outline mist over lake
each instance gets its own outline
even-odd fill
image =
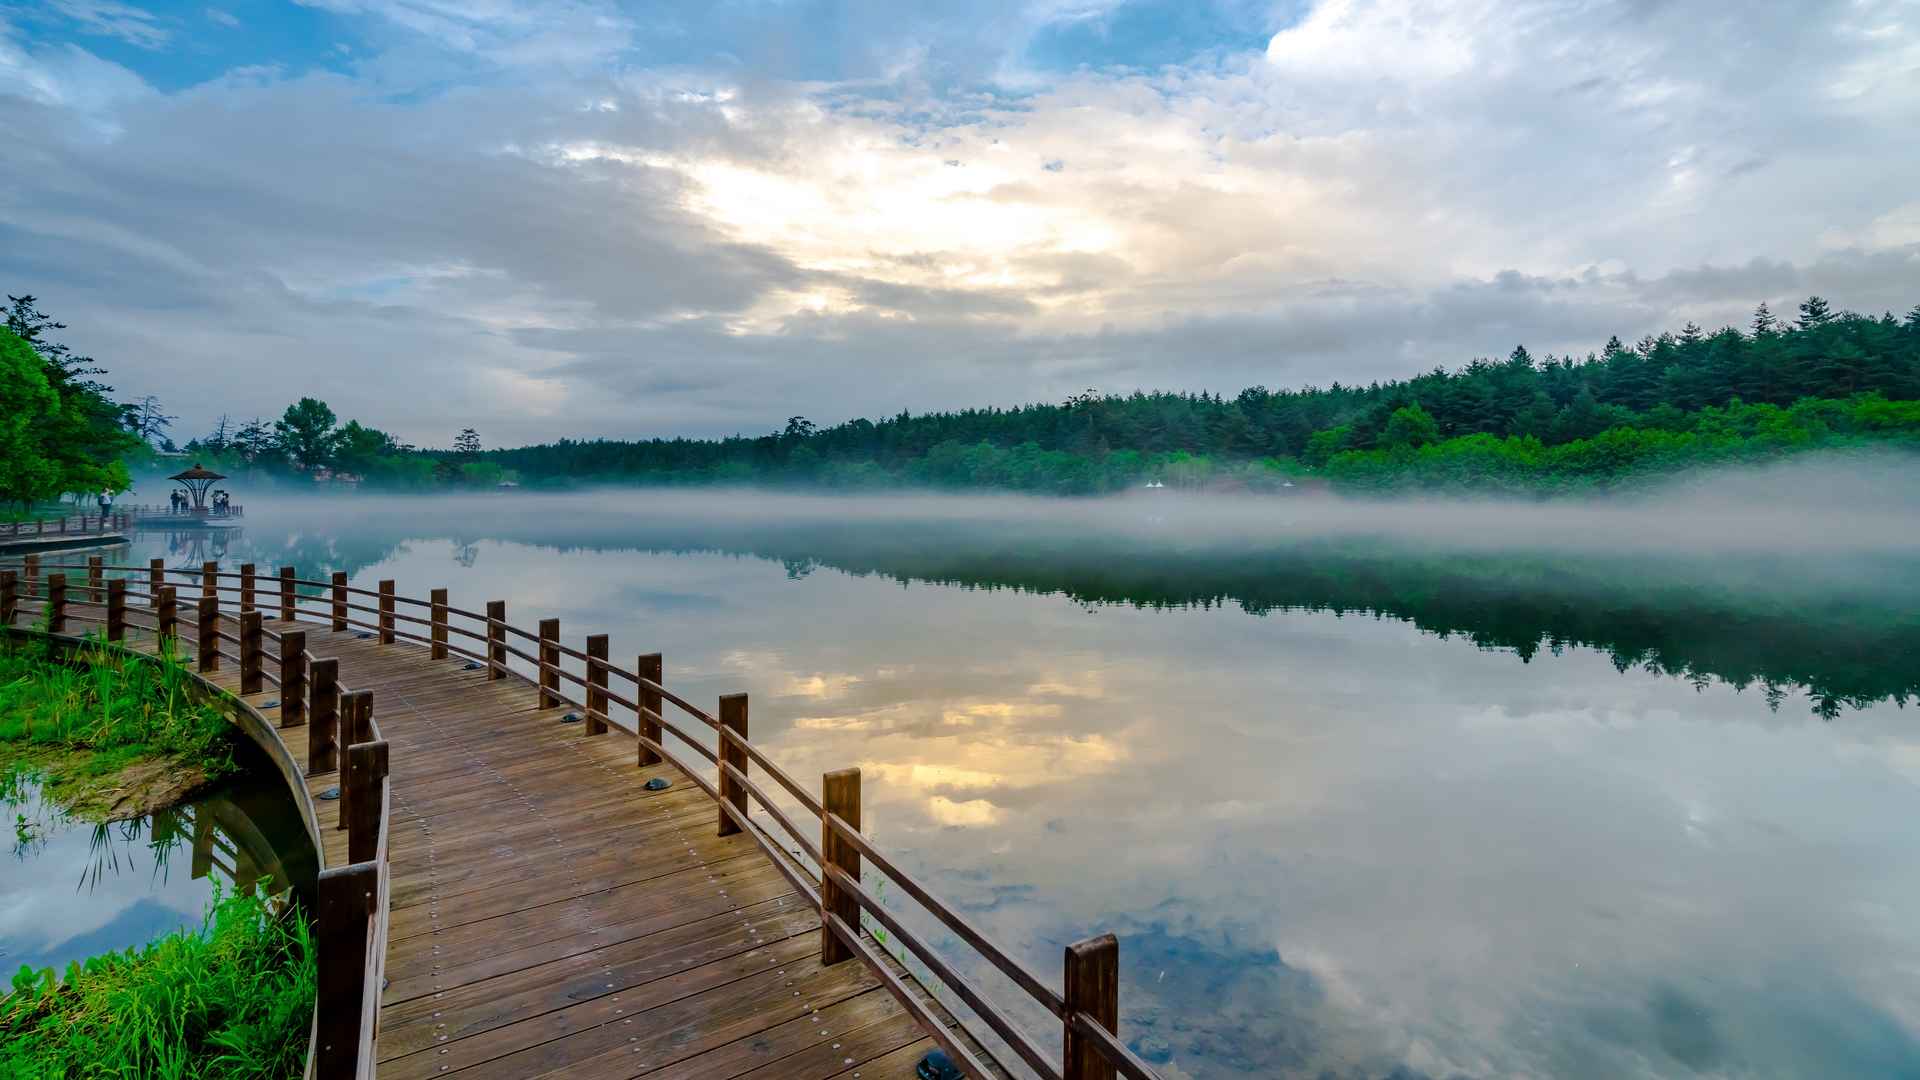
[[[249,495],[243,530],[141,535],[130,557],[348,572],[360,587],[391,577],[405,596],[448,585],[457,608],[502,598],[517,622],[557,615],[565,639],[606,631],[615,660],[664,651],[667,683],[697,701],[748,691],[755,740],[800,779],[852,764],[864,770],[868,834],[1045,977],[1058,978],[1061,946],[1099,928],[1121,935],[1123,1030],[1167,1076],[1742,1075],[1897,1076],[1920,1070],[1920,927],[1910,915],[1920,884],[1920,739],[1904,706],[1920,686],[1920,496],[1907,458],[1807,462],[1593,503],[1202,497],[1150,492],[1097,500],[628,489],[426,497]]]

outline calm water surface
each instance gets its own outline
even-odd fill
[[[1487,523],[1478,511],[1455,519],[1453,539],[1371,548],[1366,523],[1306,536],[1253,520],[1200,540],[1182,523],[1226,517],[1202,506],[869,501],[854,505],[758,496],[603,495],[323,503],[250,497],[246,529],[223,537],[142,535],[131,555],[297,565],[307,577],[345,568],[366,588],[387,577],[415,596],[446,584],[457,607],[504,599],[517,623],[558,615],[566,637],[608,631],[615,658],[664,651],[669,684],[696,700],[749,691],[754,738],[800,777],[854,764],[863,768],[869,832],[1037,970],[1057,978],[1064,943],[1109,928],[1123,941],[1123,1035],[1171,1076],[1918,1076],[1920,1068],[1920,740],[1896,699],[1916,691],[1920,560],[1892,510],[1893,539],[1819,547],[1818,537],[1867,527],[1719,528],[1721,547],[1681,533],[1610,562],[1552,534],[1607,534],[1597,520],[1551,523],[1519,553],[1459,541]],[[1646,538],[1647,523],[1625,521],[1618,535]],[[197,901],[149,899],[193,915]]]
[[[65,970],[68,963],[105,952],[139,946],[175,930],[199,926],[215,889],[264,888],[274,895],[310,888],[316,871],[315,855],[283,781],[264,757],[244,746],[238,756],[246,771],[184,803],[150,816],[100,826],[72,818],[43,799],[38,782],[28,776],[15,776],[0,784],[0,811],[6,819],[5,860],[0,865],[0,968],[8,978],[23,964]]]

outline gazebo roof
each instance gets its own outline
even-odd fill
[[[196,462],[192,468],[168,478],[175,481],[198,480],[220,480],[226,478],[223,474],[219,474],[206,469]]]

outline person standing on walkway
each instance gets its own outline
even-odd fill
[[[110,513],[113,500],[111,489],[103,488],[98,497],[98,505],[103,518]]]

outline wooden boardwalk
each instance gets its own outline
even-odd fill
[[[266,626],[306,632],[310,650],[339,659],[341,680],[377,695],[380,732],[390,745],[392,817],[388,851],[392,910],[375,1052],[381,1077],[774,1078],[904,1078],[935,1044],[862,962],[821,965],[821,919],[744,833],[717,836],[715,802],[666,764],[638,768],[631,740],[584,736],[585,724],[562,721],[569,708],[539,708],[537,687],[520,679],[491,680],[458,659],[432,660],[425,648],[377,642],[303,621]],[[341,780],[334,772],[305,778],[321,824],[322,867],[346,864],[347,831],[338,827],[340,802],[320,798]],[[276,690],[240,698],[277,724]],[[206,677],[239,697],[239,675],[230,662]],[[151,635],[130,631],[128,645],[150,647]],[[644,790],[655,775],[671,782],[665,791]],[[93,605],[72,604],[76,617]]]
[[[1041,1080],[1156,1080],[1157,1072],[1119,1039],[1119,940],[1109,932],[1067,944],[1058,990],[932,893],[862,833],[859,769],[825,772],[817,795],[749,740],[747,695],[721,695],[716,716],[664,687],[660,654],[640,656],[630,670],[609,661],[607,634],[587,635],[583,652],[561,644],[559,619],[539,619],[537,634],[514,626],[497,599],[481,614],[452,607],[443,588],[424,600],[399,596],[391,579],[364,590],[336,570],[326,582],[302,580],[290,566],[265,579],[254,568],[109,566],[97,555],[80,564],[0,566],[0,627],[36,623],[69,640],[88,632],[146,650],[163,633],[207,680],[242,702],[234,717],[271,750],[320,849],[314,918],[319,965],[311,1072],[323,1080],[393,1077],[908,1077],[935,1046],[979,1080],[1008,1076],[1000,1062],[892,956],[908,954]],[[904,921],[879,891],[888,882],[1060,1026],[1056,1052]],[[793,800],[784,809],[765,781]]]

